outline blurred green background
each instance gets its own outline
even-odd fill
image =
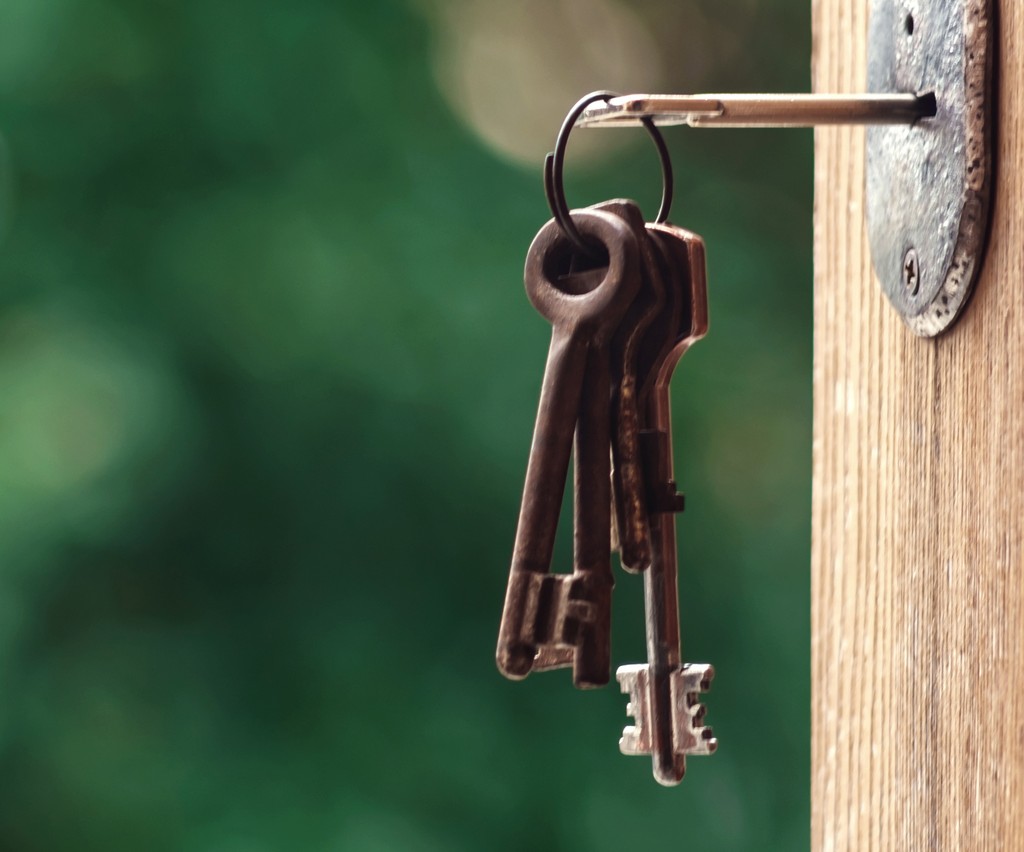
[[[677,168],[675,219],[707,239],[712,332],[683,361],[674,383],[676,474],[689,499],[679,525],[684,656],[718,668],[708,714],[722,745],[714,758],[694,759],[680,788],[658,788],[647,761],[617,753],[626,700],[614,688],[577,694],[564,671],[510,684],[497,675],[493,653],[549,328],[524,299],[520,269],[530,239],[548,216],[539,180],[541,160],[569,106],[586,91],[808,90],[810,42],[807,0],[418,0],[174,0],[3,0],[0,24],[0,849],[16,852],[128,851],[798,849],[809,845],[809,551],[812,136],[808,131],[667,131]],[[659,193],[657,159],[641,131],[576,132],[567,162],[569,200],[578,206],[629,195],[652,213]],[[618,574],[614,664],[644,660],[641,582]],[[568,562],[569,530],[562,530],[558,560]]]

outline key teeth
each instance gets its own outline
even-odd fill
[[[709,664],[685,664],[674,674],[680,689],[685,692],[696,694],[710,692],[711,684],[715,676],[715,671],[713,666]]]
[[[709,691],[714,675],[713,667],[706,664],[692,664],[684,666],[673,675],[672,689],[677,711],[673,720],[675,742],[684,753],[690,755],[711,755],[717,748],[717,740],[714,736],[712,728],[701,724],[706,716],[706,706],[699,701],[699,696]]]
[[[630,726],[626,726],[623,730],[619,743],[620,753],[630,756],[639,756],[645,754],[640,745],[640,732],[636,727]]]
[[[626,715],[633,718],[635,724],[624,727],[619,743],[620,752],[626,755],[640,756],[650,753],[650,744],[645,725],[647,713],[647,677],[648,667],[642,663],[618,667],[616,677],[620,685],[621,692],[629,696],[626,708]]]

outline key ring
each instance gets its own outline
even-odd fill
[[[563,181],[564,159],[569,137],[579,118],[590,104],[616,97],[616,93],[605,91],[596,91],[585,96],[576,103],[565,118],[557,137],[554,152],[547,154],[544,163],[544,182],[545,192],[551,212],[565,236],[584,254],[592,257],[595,253],[594,247],[586,242],[572,221],[565,194]],[[655,222],[662,223],[667,220],[673,199],[673,172],[670,154],[663,137],[651,118],[644,116],[640,120],[654,142],[660,159],[663,182],[662,198]]]

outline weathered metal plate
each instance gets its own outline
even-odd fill
[[[965,307],[979,270],[987,236],[993,173],[992,68],[994,45],[994,17],[991,0],[872,0],[869,37],[868,86],[870,93],[908,92],[936,94],[936,115],[910,127],[890,126],[870,128],[867,137],[867,221],[875,270],[885,293],[909,327],[919,336],[934,337],[951,326]]]

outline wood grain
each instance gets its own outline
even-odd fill
[[[864,223],[864,132],[850,129],[822,129],[816,134],[814,448],[812,594],[812,845],[818,850],[1024,849],[1024,282],[1024,3],[1000,0],[996,186],[992,239],[975,295],[959,325],[936,341],[914,338],[887,304],[872,273]],[[814,0],[814,86],[817,91],[860,92],[865,80],[867,0]]]

